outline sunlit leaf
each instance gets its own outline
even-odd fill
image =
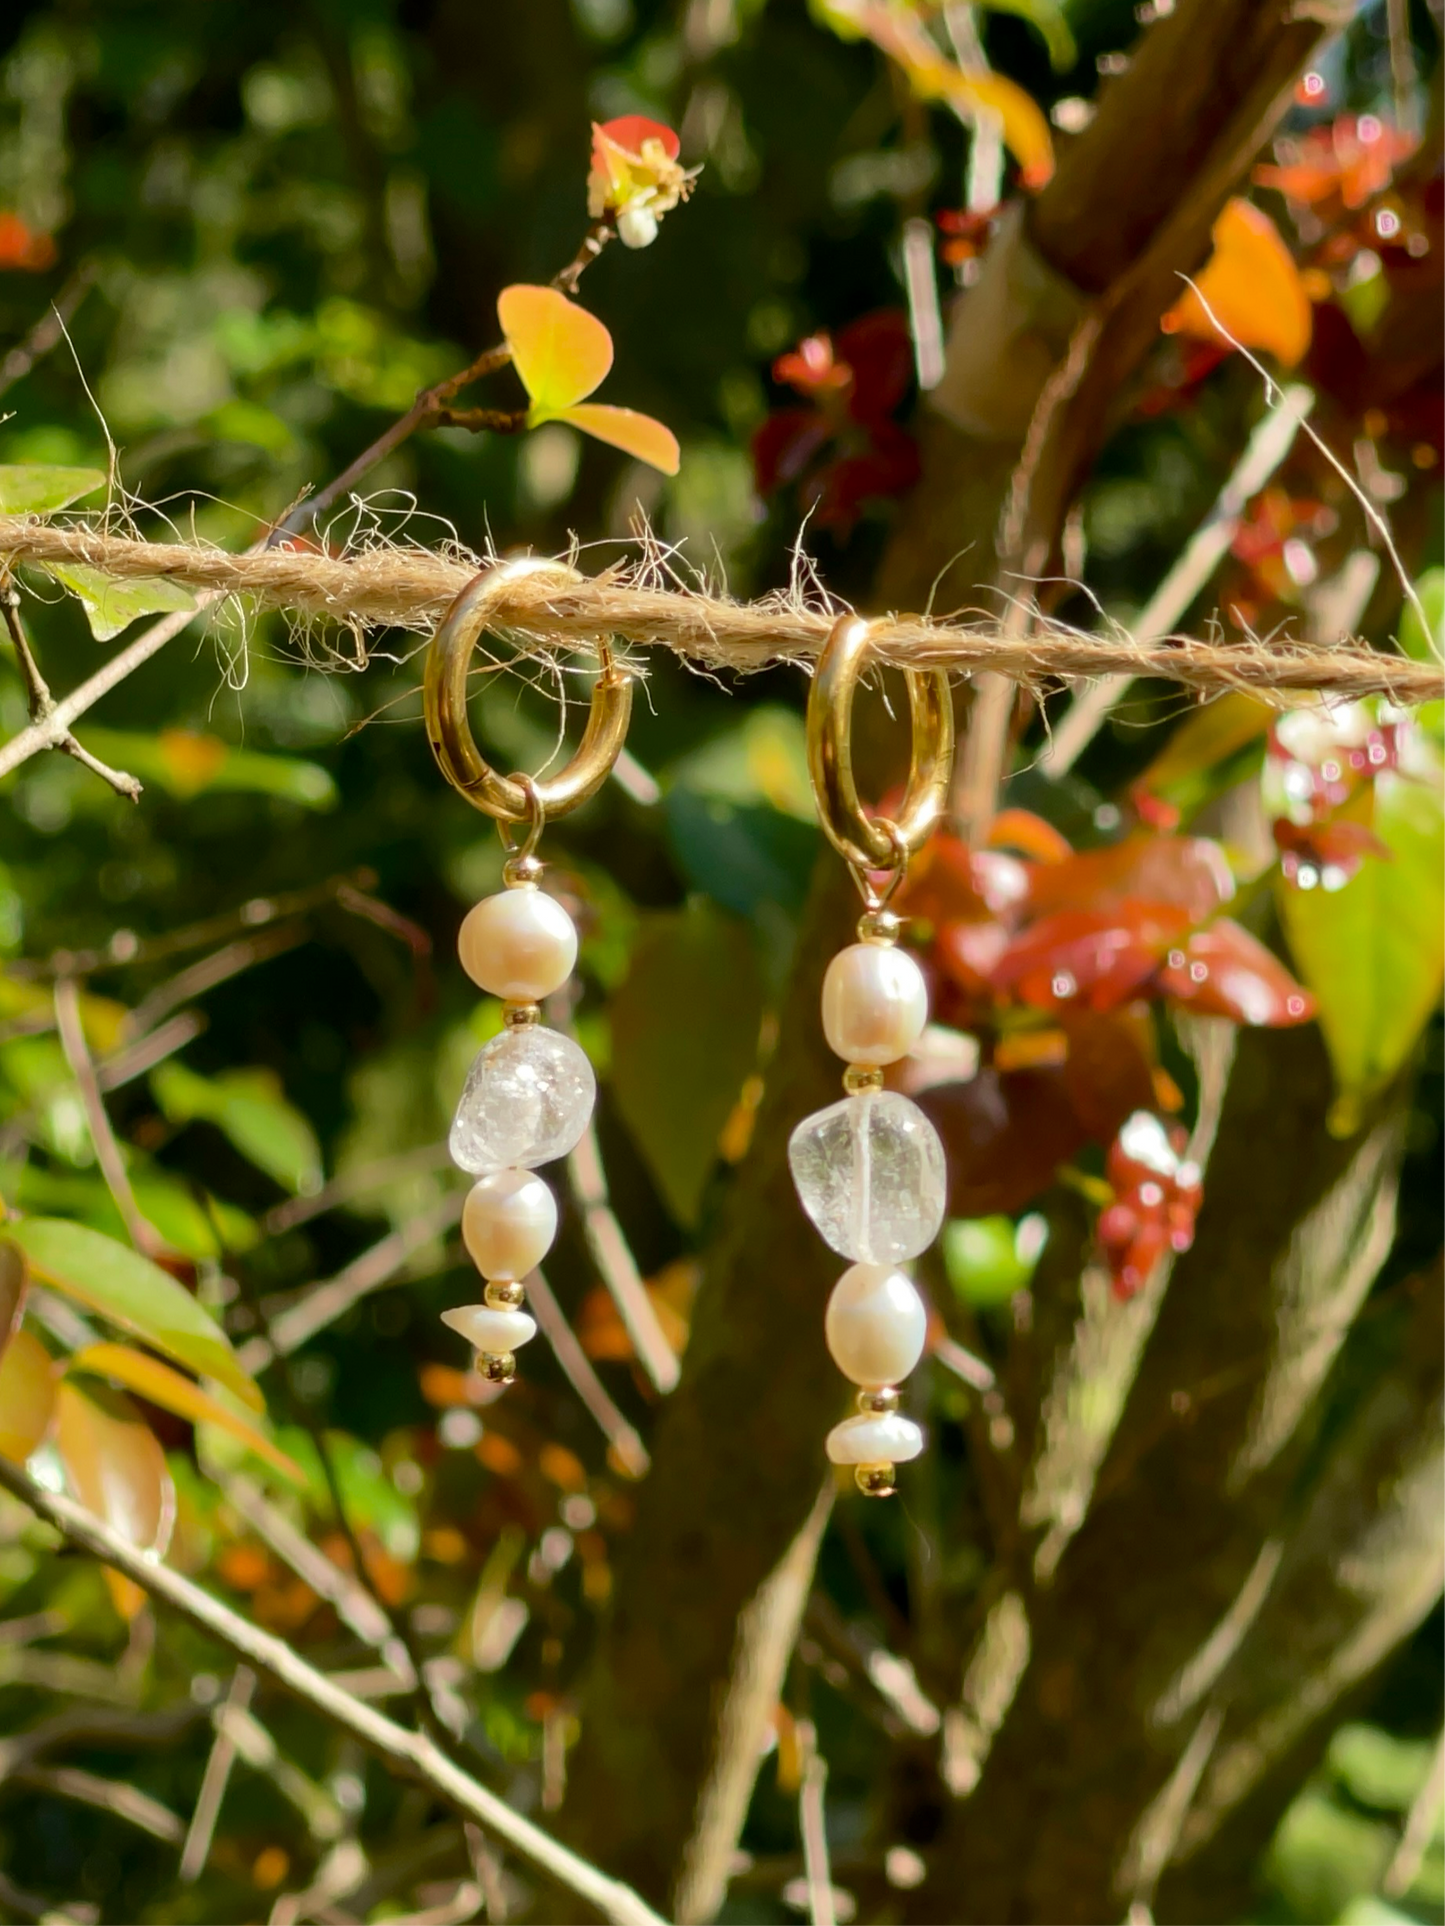
[[[628,453],[668,475],[676,475],[680,464],[680,449],[675,435],[662,423],[650,416],[624,407],[593,403],[586,403],[558,409],[552,418],[568,422],[591,436]]]
[[[10,1233],[25,1252],[33,1275],[109,1319],[198,1374],[215,1378],[232,1390],[253,1410],[262,1411],[265,1404],[257,1387],[239,1365],[224,1333],[198,1301],[164,1270],[127,1246],[84,1226],[56,1218],[28,1217],[12,1225]]]
[[[202,1119],[217,1126],[240,1154],[284,1187],[295,1192],[309,1192],[319,1187],[321,1180],[320,1148],[310,1123],[285,1097],[278,1078],[261,1068],[228,1071],[213,1079],[205,1078],[173,1058],[153,1071],[150,1085],[167,1119],[179,1125]]]
[[[1439,662],[1445,653],[1445,567],[1427,571],[1415,584],[1415,592],[1425,616],[1423,624],[1413,602],[1407,601],[1401,615],[1398,637],[1400,648],[1415,660]]]
[[[531,418],[542,420],[571,408],[596,390],[613,363],[612,337],[603,323],[553,288],[521,284],[504,289],[498,301],[499,320],[517,371],[533,403]]]
[[[160,1444],[137,1408],[124,1394],[96,1384],[84,1390],[65,1380],[56,1393],[55,1443],[75,1498],[138,1549],[163,1555],[175,1522],[176,1492]],[[145,1593],[129,1579],[106,1568],[106,1580],[119,1613],[132,1619],[145,1603]]]
[[[668,1207],[682,1225],[696,1224],[706,1183],[717,1156],[718,1141],[745,1079],[755,1066],[763,993],[754,942],[746,926],[699,900],[681,911],[659,916],[646,926],[635,950],[629,975],[612,1000],[613,1089],[617,1105]]]
[[[86,742],[99,757],[184,800],[204,791],[223,791],[272,795],[310,808],[325,809],[335,804],[337,792],[331,776],[321,765],[300,758],[236,749],[215,736],[184,730],[165,730],[147,734],[89,728]]]
[[[1020,1238],[1019,1228],[1009,1216],[997,1215],[979,1219],[953,1221],[946,1224],[940,1244],[949,1283],[961,1300],[977,1309],[1007,1303],[1018,1291],[1027,1287],[1035,1269],[1041,1245],[1038,1239]],[[1035,1218],[1028,1222],[1039,1225],[1042,1220]]]
[[[375,1450],[344,1431],[327,1431],[324,1438],[346,1511],[354,1524],[372,1533],[389,1556],[406,1562],[415,1558],[420,1542],[420,1525],[413,1501],[396,1488]],[[301,1428],[288,1425],[277,1430],[276,1443],[292,1458],[303,1474],[312,1501],[321,1517],[333,1516],[333,1507],[325,1471],[315,1441]]]
[[[127,1170],[140,1215],[158,1231],[168,1249],[197,1260],[218,1257],[222,1252],[252,1249],[261,1235],[254,1220],[231,1203],[198,1190],[193,1183],[159,1170],[138,1157]],[[20,1172],[14,1199],[25,1212],[41,1215],[57,1214],[77,1219],[113,1237],[125,1240],[126,1225],[103,1179],[95,1171],[69,1172],[30,1158]]]
[[[1294,367],[1309,349],[1312,332],[1312,310],[1298,267],[1271,219],[1250,202],[1238,197],[1227,202],[1213,228],[1214,253],[1162,321],[1163,329],[1212,342],[1224,341],[1272,353],[1283,366]]]
[[[1315,1003],[1272,952],[1240,925],[1227,918],[1221,918],[1189,936],[1177,950],[1171,950],[1159,973],[1160,986],[1171,1000],[1200,1015],[1220,1015],[1243,1024],[1283,1028],[1308,1021],[1315,1013]]]
[[[107,479],[105,472],[83,467],[30,464],[0,465],[0,512],[11,514],[46,514],[58,510],[104,486]]]
[[[47,1435],[54,1414],[57,1382],[56,1365],[40,1340],[30,1330],[22,1328],[14,1334],[0,1358],[0,1456],[22,1465]]]
[[[1402,1739],[1374,1725],[1348,1724],[1339,1728],[1331,1739],[1325,1767],[1361,1805],[1387,1812],[1406,1813],[1422,1789],[1430,1772],[1432,1748],[1427,1740]]]
[[[299,1484],[306,1481],[302,1469],[246,1418],[165,1364],[129,1347],[107,1342],[88,1345],[69,1360],[68,1371],[109,1378],[190,1422],[216,1425],[231,1434],[286,1477]]]
[[[1078,57],[1077,45],[1060,0],[984,0],[989,11],[1011,13],[1024,19],[1038,31],[1047,48],[1051,64],[1056,72],[1063,72],[1074,66]]]
[[[1439,999],[1445,974],[1445,819],[1439,759],[1423,737],[1415,737],[1418,768],[1381,774],[1375,784],[1372,830],[1392,853],[1393,861],[1367,856],[1356,875],[1339,890],[1302,889],[1282,881],[1277,890],[1278,909],[1295,965],[1314,996],[1340,1094],[1331,1123],[1344,1132],[1356,1127],[1362,1104],[1395,1074],[1409,1055]]]
[[[137,619],[146,615],[195,609],[194,596],[178,584],[159,578],[117,581],[81,564],[45,563],[45,572],[78,597],[84,609],[94,638],[100,641],[112,639]]]
[[[0,1360],[21,1324],[28,1290],[28,1270],[23,1252],[11,1239],[0,1239]]]
[[[810,0],[813,13],[844,38],[867,37],[899,65],[918,99],[943,101],[969,122],[983,112],[997,116],[1008,148],[1019,164],[1023,186],[1036,191],[1052,176],[1054,160],[1048,119],[1031,96],[1014,82],[997,73],[968,74],[941,53],[915,15],[884,0]]]

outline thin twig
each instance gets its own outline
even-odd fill
[[[94,1064],[86,1042],[80,1010],[78,986],[74,978],[58,978],[53,993],[57,1029],[64,1056],[78,1087],[98,1166],[134,1247],[152,1257],[163,1248],[163,1239],[141,1214],[107,1113]]]
[[[130,1577],[145,1590],[309,1705],[317,1714],[350,1733],[401,1772],[419,1779],[446,1803],[489,1829],[520,1855],[597,1908],[618,1926],[664,1926],[658,1917],[634,1891],[588,1864],[513,1810],[503,1800],[447,1759],[424,1733],[409,1732],[336,1687],[280,1639],[252,1625],[201,1588],[139,1550],[73,1500],[39,1487],[18,1467],[0,1459],[0,1484],[73,1544]]]
[[[457,1190],[373,1245],[331,1279],[306,1288],[299,1301],[270,1318],[269,1335],[251,1338],[239,1351],[242,1368],[255,1375],[278,1356],[288,1356],[369,1293],[389,1283],[415,1253],[451,1228],[460,1218],[464,1195]]]
[[[826,1763],[817,1747],[816,1729],[810,1720],[797,1720],[795,1730],[803,1764],[799,1792],[799,1819],[803,1850],[810,1926],[837,1926],[825,1823]]]
[[[32,730],[51,730],[60,712],[42,672],[20,617],[19,595],[7,570],[0,570],[0,604],[26,691]],[[58,749],[86,767],[131,801],[138,801],[143,786],[133,776],[113,769],[83,747],[65,726],[60,726],[44,746]]]
[[[28,375],[36,364],[63,339],[69,322],[96,281],[97,267],[92,260],[80,264],[24,339],[11,348],[0,362],[0,395]]]
[[[1138,617],[1132,634],[1145,647],[1169,635],[1202,591],[1232,543],[1246,508],[1285,460],[1316,398],[1307,386],[1294,383],[1258,423],[1213,506]],[[1078,694],[1039,757],[1039,767],[1054,779],[1068,772],[1135,680],[1131,674],[1115,674]]]
[[[178,1866],[178,1877],[183,1884],[195,1883],[204,1869],[236,1756],[235,1740],[218,1715],[212,1744]],[[248,1709],[255,1682],[255,1674],[248,1666],[238,1665],[234,1670],[222,1711],[232,1708],[243,1711]]]
[[[526,1281],[527,1294],[538,1324],[550,1343],[558,1363],[575,1392],[606,1437],[620,1467],[633,1479],[645,1477],[651,1461],[641,1438],[610,1397],[572,1329],[543,1272],[534,1269]]]
[[[1445,1798],[1445,1728],[1441,1729],[1425,1780],[1409,1810],[1398,1846],[1382,1880],[1382,1891],[1390,1898],[1402,1898],[1414,1883],[1432,1839],[1442,1823],[1442,1802]]]
[[[675,1388],[680,1374],[679,1362],[663,1330],[620,1225],[611,1208],[595,1127],[591,1122],[568,1159],[568,1173],[582,1216],[585,1239],[603,1281],[610,1293],[640,1362],[658,1391],[665,1394]]]
[[[73,1766],[27,1766],[12,1776],[20,1783],[105,1811],[169,1844],[180,1844],[186,1828],[174,1812],[132,1785],[107,1779]]]

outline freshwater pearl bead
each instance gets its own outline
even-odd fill
[[[476,904],[463,921],[458,940],[460,959],[468,975],[487,993],[514,1002],[535,1002],[557,990],[568,978],[576,962],[578,942],[575,926],[564,907],[532,883],[506,889]]]
[[[551,1189],[541,1179],[522,1169],[505,1169],[483,1176],[472,1188],[465,1201],[462,1218],[463,1242],[484,1279],[518,1279],[526,1276],[547,1254],[557,1231],[557,1205]]]
[[[883,1265],[861,1263],[853,1265],[835,1285],[826,1309],[825,1334],[829,1350],[840,1371],[854,1383],[871,1389],[892,1385],[912,1371],[921,1357],[926,1337],[927,1317],[923,1301],[907,1275]]]
[[[529,1341],[536,1334],[536,1323],[528,1314],[518,1311],[493,1310],[482,1304],[456,1307],[441,1313],[442,1321],[465,1338],[479,1352],[496,1355],[512,1352]]]
[[[826,1441],[827,1457],[835,1465],[890,1465],[911,1460],[923,1452],[924,1434],[918,1425],[898,1415],[867,1417],[859,1415],[845,1420],[830,1431]]]
[[[822,993],[822,1022],[828,1044],[836,1054],[851,1063],[877,1065],[892,1063],[907,1055],[919,1039],[927,1021],[928,1007],[926,983],[918,964],[905,951],[875,943],[860,943],[841,950],[830,962],[824,978]]]

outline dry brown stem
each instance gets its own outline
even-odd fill
[[[1386,655],[1350,641],[1326,649],[1255,638],[1236,643],[1171,636],[1143,646],[1122,629],[1091,635],[1040,618],[1027,634],[1013,634],[996,620],[948,621],[906,614],[879,617],[875,639],[881,656],[894,664],[992,671],[1023,683],[1118,674],[1163,677],[1208,694],[1239,687],[1283,701],[1292,693],[1315,691],[1339,697],[1384,693],[1406,703],[1433,700],[1445,693],[1445,673],[1438,667]],[[14,564],[82,564],[118,581],[162,577],[205,595],[244,595],[257,604],[345,622],[351,627],[392,626],[427,634],[481,565],[471,556],[402,545],[379,546],[339,558],[307,550],[272,549],[239,555],[200,545],[140,541],[80,523],[65,525],[0,515],[0,552]],[[500,623],[510,632],[543,648],[585,645],[602,633],[623,637],[637,648],[665,647],[703,667],[751,671],[781,660],[809,661],[817,656],[838,611],[786,595],[743,604],[699,586],[659,587],[656,557],[647,557],[635,568],[620,566],[567,588],[520,578],[501,605]]]

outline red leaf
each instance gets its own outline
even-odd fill
[[[907,317],[901,309],[885,309],[862,316],[839,332],[836,344],[837,358],[852,369],[854,381],[847,408],[856,420],[873,426],[889,417],[907,394],[914,375],[914,355]]]
[[[948,1215],[973,1218],[1021,1209],[1050,1184],[1059,1165],[1075,1155],[1087,1140],[1085,1129],[1068,1102],[1063,1074],[1058,1069],[1004,1073],[988,1066],[968,1083],[941,1085],[922,1093],[918,1100],[936,1126],[945,1147],[949,1181]]]
[[[1100,1143],[1109,1143],[1129,1116],[1154,1102],[1153,1030],[1148,1013],[1136,1006],[1104,1013],[1088,1012],[1066,1013],[1061,1019],[1070,1046],[1063,1073],[1068,1099],[1090,1139]]]
[[[1012,991],[1030,1006],[1052,1009],[1074,1005],[1099,1011],[1113,1009],[1136,994],[1153,974],[1171,940],[1181,935],[1190,921],[1183,911],[1160,903],[1125,903],[1104,911],[1070,910],[1045,918],[1014,939],[990,975],[994,988]]]
[[[1200,922],[1233,896],[1234,884],[1228,865],[1218,845],[1208,839],[1140,834],[1108,847],[1075,855],[1031,872],[1030,905],[1036,915],[1069,908],[1101,911],[1131,900],[1174,906],[1186,913],[1187,922]]]
[[[814,410],[795,408],[778,411],[763,421],[753,435],[752,452],[755,484],[760,495],[766,496],[799,479],[831,439],[832,429],[824,416]]]
[[[1314,999],[1263,944],[1231,919],[1222,919],[1195,933],[1180,948],[1171,950],[1159,975],[1160,986],[1169,997],[1199,1013],[1226,1016],[1239,1023],[1270,1027],[1290,1027],[1312,1019],[1315,1011]]]

